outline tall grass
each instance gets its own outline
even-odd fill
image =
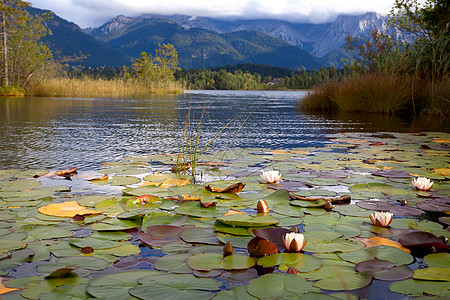
[[[445,78],[439,81],[423,80],[416,79],[413,75],[384,73],[386,74],[368,74],[352,79],[347,79],[340,82],[330,81],[319,87],[299,102],[298,108],[302,110],[311,111],[332,111],[355,112],[372,112],[386,114],[408,113],[412,114],[421,112],[427,114],[440,115],[444,117],[449,115],[450,111],[450,78]]]
[[[109,80],[101,79],[83,78],[79,79],[59,78],[54,78],[45,81],[29,90],[28,93],[37,96],[71,97],[88,98],[144,98],[154,94],[161,94],[180,93],[184,90],[182,84],[174,81],[149,85],[137,80],[123,79],[113,79]]]

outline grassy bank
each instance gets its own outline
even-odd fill
[[[65,97],[96,98],[144,98],[154,94],[175,94],[182,93],[184,88],[181,83],[172,81],[161,83],[150,84],[137,80],[113,79],[109,80],[88,78],[80,79],[58,78],[47,80],[29,90],[28,94],[36,96]]]
[[[409,113],[414,114],[422,113],[425,114],[448,116],[450,112],[450,78],[446,78],[438,82],[433,82],[425,80],[419,80],[410,75],[374,74],[367,74],[357,78],[344,80],[339,82],[335,81],[328,82],[318,87],[298,104],[299,109],[307,111],[333,111],[356,112],[371,112],[387,114]]]

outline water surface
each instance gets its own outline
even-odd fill
[[[435,118],[404,118],[373,115],[346,114],[334,115],[306,114],[295,110],[295,104],[307,92],[299,91],[186,91],[185,95],[156,96],[150,99],[133,99],[129,100],[111,99],[85,99],[34,97],[0,99],[0,168],[31,168],[58,169],[76,166],[81,169],[95,169],[101,162],[118,160],[129,155],[149,153],[172,153],[178,150],[185,120],[190,107],[197,120],[205,108],[201,135],[204,142],[210,140],[233,118],[238,117],[211,145],[216,148],[225,148],[233,139],[232,146],[241,147],[276,148],[288,148],[312,146],[319,147],[329,143],[328,138],[336,133],[346,131],[366,131],[370,132],[389,131],[411,132],[418,131],[449,131],[449,123],[443,123]],[[248,119],[242,127],[234,140],[233,137],[248,116]]]

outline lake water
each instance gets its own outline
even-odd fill
[[[290,148],[310,146],[320,147],[329,143],[328,139],[338,132],[351,131],[379,132],[384,131],[414,132],[419,131],[450,131],[449,122],[443,123],[438,118],[405,118],[374,115],[346,114],[334,115],[306,114],[295,110],[295,103],[307,93],[300,91],[187,91],[182,95],[156,96],[150,99],[140,100],[52,98],[41,97],[9,98],[0,98],[0,168],[30,168],[59,169],[75,166],[83,170],[95,169],[101,162],[119,160],[125,156],[148,153],[170,153],[177,152],[186,116],[190,107],[197,119],[205,107],[201,136],[204,142],[210,140],[233,118],[238,117],[211,145],[216,148],[223,148],[227,147],[240,126],[247,120],[232,143],[233,147]]]

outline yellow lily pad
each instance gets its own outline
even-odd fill
[[[75,201],[66,201],[68,202],[57,203],[53,203],[39,208],[38,211],[43,214],[52,216],[65,217],[73,217],[76,215],[91,215],[100,214],[103,212],[101,211],[89,209],[83,206],[81,206]]]

